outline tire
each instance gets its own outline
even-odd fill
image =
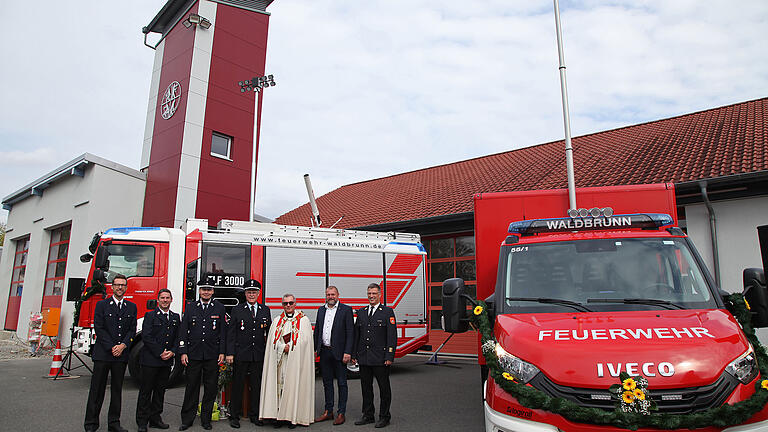
[[[140,382],[141,372],[141,366],[139,362],[139,356],[140,352],[144,345],[143,340],[140,340],[132,346],[129,357],[128,367],[131,378],[135,380],[138,384]]]

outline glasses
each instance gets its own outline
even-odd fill
[[[113,282],[112,286],[113,288],[116,287],[125,287],[128,285],[126,284],[114,284]]]
[[[294,305],[295,303],[295,301],[289,301],[285,302],[282,302],[282,305],[285,306],[290,305]]]

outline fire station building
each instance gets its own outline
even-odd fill
[[[692,239],[721,287],[730,292],[742,292],[742,269],[762,266],[756,227],[768,224],[768,98],[764,98],[666,119],[573,138],[576,187],[620,185],[669,182],[675,185],[680,223]],[[473,291],[476,280],[472,197],[476,193],[564,188],[567,183],[563,140],[520,149],[343,186],[318,198],[317,203],[324,220],[342,220],[335,226],[341,228],[420,233],[428,255],[428,315],[430,319],[430,342],[435,349],[449,335],[441,331],[441,284],[446,278],[461,277]],[[476,353],[476,336],[471,332],[455,335],[442,351],[448,353]],[[308,203],[277,218],[279,224],[304,225],[312,219]]]

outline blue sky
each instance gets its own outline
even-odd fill
[[[563,134],[552,1],[505,2],[385,1],[343,1],[275,0],[272,6],[266,70],[275,75],[278,86],[265,92],[256,208],[259,213],[273,218],[307,201],[302,175],[310,172],[317,196],[349,183],[561,139]],[[0,69],[0,161],[0,197],[8,194],[84,151],[136,168],[139,164],[154,51],[143,46],[141,30],[164,3],[158,0],[132,0],[131,5],[93,0],[78,2],[2,2],[0,12],[6,19],[0,30],[4,67]],[[575,136],[767,96],[768,3],[761,0],[729,1],[561,1],[572,129]]]

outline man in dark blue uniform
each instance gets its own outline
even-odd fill
[[[84,426],[85,431],[97,431],[99,424],[99,416],[105,394],[108,374],[111,374],[111,396],[108,414],[108,430],[112,432],[127,432],[120,424],[121,400],[122,386],[126,367],[129,357],[129,348],[135,335],[137,310],[135,304],[123,298],[127,288],[127,277],[121,274],[116,274],[112,283],[113,296],[109,298],[99,301],[95,308],[93,323],[96,339],[92,349],[93,370],[86,410]]]
[[[261,285],[257,280],[248,280],[244,286],[246,302],[232,308],[227,340],[227,362],[234,365],[230,411],[230,426],[234,428],[240,428],[239,418],[241,413],[244,385],[247,376],[250,398],[248,416],[252,423],[260,426],[264,424],[259,418],[259,405],[262,373],[267,334],[272,322],[270,309],[266,306],[257,303]]]
[[[185,430],[191,427],[196,415],[199,398],[201,379],[204,389],[200,413],[202,427],[206,430],[212,429],[211,422],[213,406],[218,388],[218,375],[219,365],[223,363],[226,351],[225,308],[220,302],[212,299],[214,286],[205,278],[198,282],[199,301],[192,303],[187,303],[179,332],[178,352],[181,356],[182,364],[187,367],[187,380],[181,414],[181,425],[178,430]]]
[[[139,362],[141,366],[141,380],[136,409],[136,419],[139,432],[147,432],[147,426],[162,429],[168,429],[169,425],[163,422],[161,416],[163,410],[164,396],[174,359],[180,323],[180,315],[169,310],[172,300],[171,291],[165,288],[158,291],[157,308],[147,312],[144,316],[142,328],[143,347],[140,353]]]
[[[326,290],[326,304],[318,309],[314,334],[314,348],[319,357],[319,366],[323,381],[325,400],[325,408],[323,414],[315,419],[315,423],[333,419],[333,425],[339,425],[345,422],[346,405],[348,397],[347,374],[347,364],[351,359],[354,335],[353,318],[353,312],[351,307],[340,302],[338,289],[334,286],[329,286]],[[334,395],[333,380],[337,380],[338,391],[339,395],[337,417],[333,417]]]
[[[368,286],[367,295],[369,302],[368,306],[357,311],[357,319],[355,325],[355,346],[353,350],[353,360],[360,366],[360,378],[363,401],[363,417],[354,424],[361,425],[375,422],[375,411],[373,401],[373,379],[375,376],[380,392],[380,401],[379,420],[375,425],[376,429],[385,427],[390,423],[391,417],[389,410],[391,402],[391,390],[389,378],[390,367],[394,360],[397,341],[396,334],[396,322],[394,312],[391,308],[380,304],[381,290],[379,284],[373,283]]]

